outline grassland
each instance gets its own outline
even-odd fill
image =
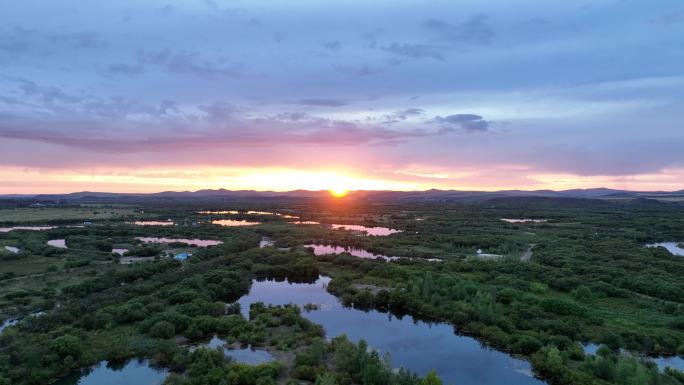
[[[119,206],[112,207],[106,206],[93,206],[91,207],[70,207],[62,208],[58,207],[28,208],[0,209],[0,223],[29,223],[59,221],[77,221],[125,218],[139,214],[138,210],[131,206],[127,206],[123,207]]]

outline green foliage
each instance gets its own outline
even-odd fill
[[[152,326],[150,330],[150,335],[156,338],[172,338],[175,334],[175,329],[174,325],[169,322],[165,321],[159,321]]]

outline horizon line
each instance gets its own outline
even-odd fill
[[[129,195],[151,195],[167,193],[196,193],[205,191],[217,192],[221,191],[230,192],[274,193],[282,194],[295,192],[326,193],[330,192],[330,189],[308,190],[309,189],[276,190],[238,189],[234,190],[223,188],[217,189],[179,190],[163,190],[151,192],[127,192],[93,191],[87,190],[64,192],[42,193],[1,193],[0,197],[16,196],[19,197],[32,197],[44,195],[63,195],[86,194],[106,194]],[[619,189],[604,187],[593,187],[589,188],[574,188],[558,190],[550,189],[536,189],[532,190],[520,189],[475,190],[459,189],[441,189],[437,188],[408,190],[402,190],[382,189],[378,190],[364,189],[347,190],[349,194],[363,192],[383,192],[406,193],[417,193],[434,191],[445,192],[495,193],[500,192],[525,192],[529,193],[538,192],[553,192],[557,193],[571,191],[580,191],[607,190],[617,192],[648,193],[673,193],[684,192],[684,189],[664,190],[641,190]]]

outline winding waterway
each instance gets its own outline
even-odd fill
[[[309,284],[268,281],[254,281],[249,294],[239,299],[243,315],[248,316],[250,304],[257,302],[279,305],[291,303],[301,306],[310,303],[319,305],[321,309],[302,313],[310,320],[323,326],[329,338],[344,334],[354,341],[365,339],[372,348],[391,354],[393,365],[397,367],[404,367],[423,375],[434,368],[445,383],[463,385],[537,385],[545,383],[532,376],[529,362],[511,357],[507,354],[486,347],[473,338],[456,334],[453,326],[443,323],[429,323],[406,316],[398,318],[390,314],[376,311],[363,311],[343,306],[337,298],[325,290],[330,281],[330,277],[320,277],[315,283]]]

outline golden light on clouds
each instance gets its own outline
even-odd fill
[[[10,167],[0,167],[3,182],[0,186],[0,194],[20,194],[65,193],[80,191],[96,191],[142,193],[166,191],[192,191],[206,189],[277,191],[305,190],[330,191],[333,196],[341,197],[354,190],[391,190],[408,191],[413,190],[442,189],[490,191],[506,189],[544,189],[561,190],[573,188],[589,188],[597,186],[620,189],[648,191],[683,189],[684,169],[667,169],[657,173],[622,176],[586,176],[535,172],[532,170],[504,166],[500,168],[459,170],[447,171],[440,169],[403,170],[399,169],[376,174],[366,174],[362,171],[348,170],[308,170],[277,167],[267,168],[196,167],[184,169],[90,169],[56,170]]]

